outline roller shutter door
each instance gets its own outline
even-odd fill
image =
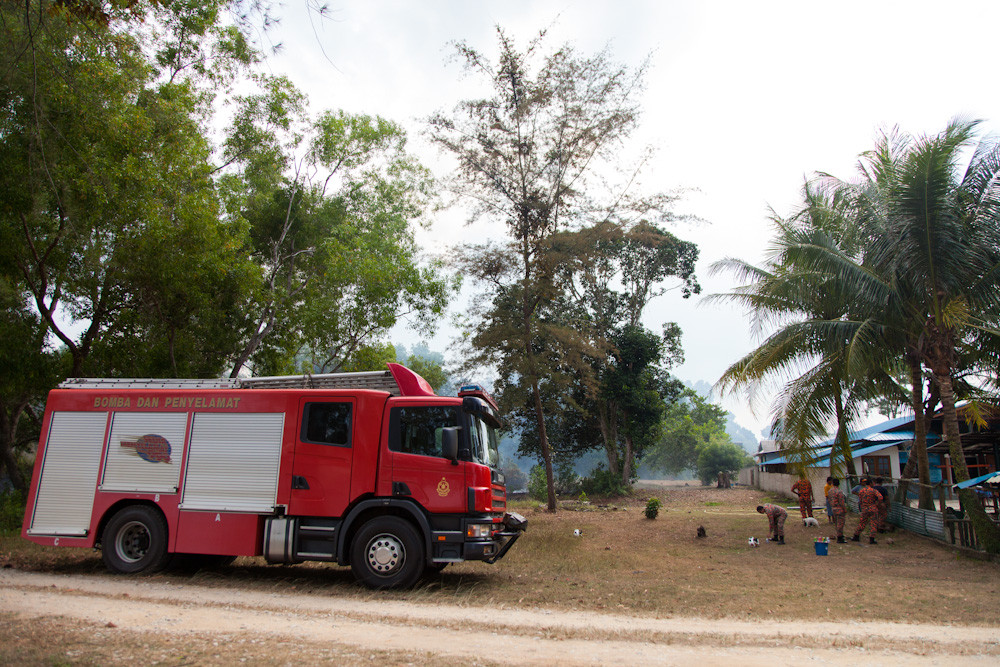
[[[237,414],[199,413],[194,415],[181,509],[267,513],[274,511],[284,418],[284,413],[243,413]]]
[[[51,417],[43,464],[29,534],[85,536],[89,528],[108,419],[107,412],[54,412]]]
[[[161,493],[177,493],[184,438],[187,425],[187,413],[131,413],[119,412],[113,416],[108,454],[101,486],[102,491]]]

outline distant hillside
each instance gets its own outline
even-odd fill
[[[759,441],[752,431],[736,423],[734,414],[727,411],[727,416],[726,431],[734,443],[738,444],[751,454],[755,454],[758,450],[759,446]],[[714,398],[712,394],[712,386],[707,382],[702,379],[694,383],[685,382],[685,385],[692,389],[701,396],[710,400]]]

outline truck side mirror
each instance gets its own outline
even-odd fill
[[[460,430],[456,427],[447,427],[442,430],[442,452],[443,456],[451,461],[454,465],[458,465],[458,432]]]

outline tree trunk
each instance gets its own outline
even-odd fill
[[[542,454],[546,477],[548,504],[546,509],[550,512],[555,512],[557,508],[554,487],[554,479],[551,452],[547,438],[542,405],[537,378],[531,377],[531,383],[534,400],[540,446]]]
[[[945,437],[951,458],[956,483],[970,480],[960,439],[959,425],[951,376],[947,373],[940,373],[935,368],[934,375],[941,393]],[[1000,553],[1000,528],[992,521],[975,495],[969,489],[959,491],[959,496],[967,515],[971,521],[979,541],[987,553],[995,554]]]
[[[631,486],[631,478],[634,466],[634,458],[633,439],[627,432],[624,438],[625,444],[625,454],[622,469],[622,483],[624,488],[627,489]]]
[[[610,474],[617,478],[620,474],[618,445],[617,444],[616,409],[611,401],[606,402],[599,401],[599,421],[601,433],[608,461],[608,469]]]
[[[856,476],[856,471],[853,459],[853,455],[848,440],[848,432],[842,394],[837,390],[835,397],[835,406],[838,428],[835,445],[831,450],[831,471],[833,470],[834,464],[834,459],[833,452],[838,450],[844,460],[844,463],[847,474],[851,476]]]
[[[911,443],[908,453],[907,463],[901,472],[901,477],[895,494],[894,501],[905,506],[909,507],[907,496],[909,484],[909,480],[917,474],[917,466],[913,451],[914,445]]]
[[[27,480],[22,476],[14,450],[20,418],[27,406],[25,401],[10,408],[9,412],[6,404],[0,405],[0,470],[6,470],[12,485],[19,491],[26,494],[28,490]]]
[[[924,418],[923,387],[923,381],[920,362],[909,356],[911,388],[911,407],[914,413],[914,442],[910,449],[910,455],[906,468],[910,468],[910,459],[915,459],[916,470],[920,484],[919,493],[919,509],[934,510],[933,491],[930,485],[930,479],[929,462],[927,452],[927,423]]]

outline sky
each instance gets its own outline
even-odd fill
[[[285,74],[308,96],[313,113],[328,109],[381,115],[405,126],[411,149],[437,175],[446,176],[452,165],[420,136],[428,116],[475,95],[477,88],[453,58],[455,41],[463,41],[485,53],[495,55],[497,25],[522,45],[543,28],[552,49],[567,42],[586,55],[607,47],[614,59],[635,69],[649,58],[641,126],[631,139],[637,149],[648,144],[658,151],[644,173],[645,191],[685,190],[675,212],[698,216],[704,223],[678,225],[669,231],[701,248],[697,271],[704,295],[729,291],[737,284],[730,275],[709,276],[708,265],[727,256],[761,264],[772,234],[770,211],[786,216],[796,208],[804,181],[818,171],[853,179],[859,154],[872,147],[879,132],[896,126],[915,136],[937,134],[954,116],[984,120],[983,133],[997,133],[1000,116],[1000,89],[993,77],[995,30],[1000,24],[1000,3],[993,1],[857,1],[633,0],[507,0],[490,2],[470,0],[328,0],[329,19],[308,10],[311,0],[287,0],[280,12],[282,23],[267,37],[283,47],[268,63],[273,74]],[[669,293],[649,305],[644,324],[656,332],[668,320],[681,325],[686,360],[671,371],[682,380],[716,382],[725,369],[762,341],[742,308]],[[419,232],[418,242],[430,252],[440,252],[453,242],[474,239],[481,230],[466,226],[462,209],[437,214],[431,230]],[[752,405],[745,395],[717,397],[742,425],[759,434],[769,422],[769,393]],[[430,342],[432,349],[444,350],[455,331],[446,329]]]

